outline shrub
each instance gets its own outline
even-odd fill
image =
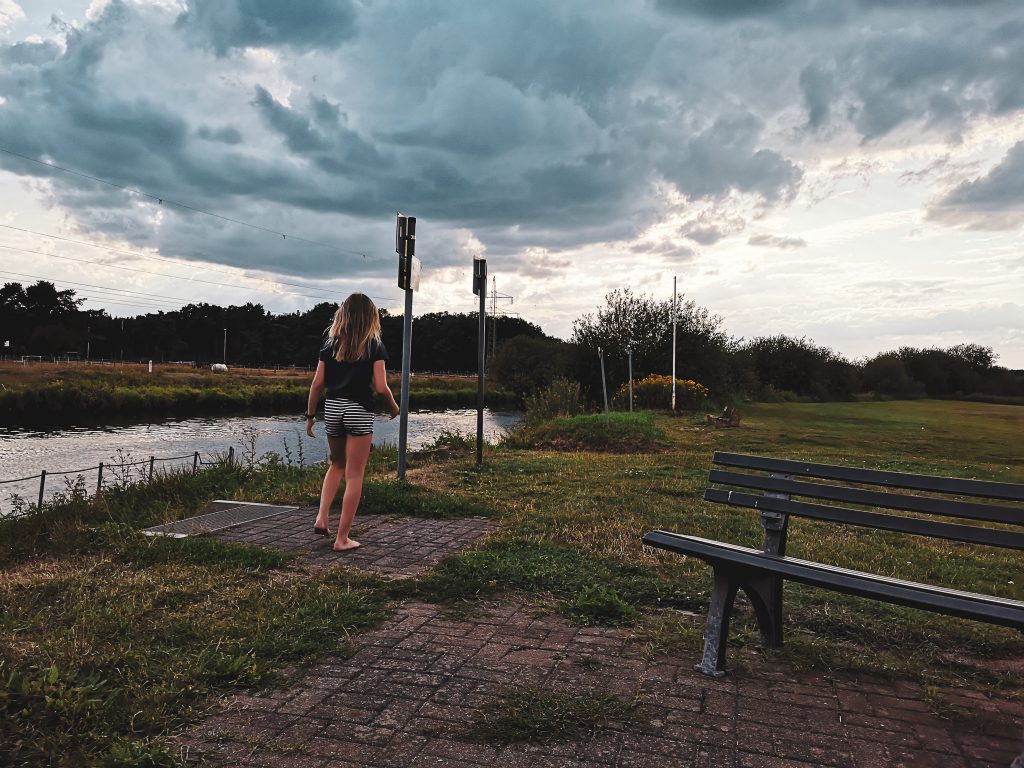
[[[580,383],[559,377],[553,380],[551,384],[540,390],[535,394],[526,398],[526,419],[528,423],[535,424],[558,417],[574,416],[582,413],[584,409]]]
[[[634,407],[657,409],[670,408],[671,400],[671,376],[651,374],[633,384]],[[704,385],[692,380],[676,379],[676,407],[685,410],[701,410],[706,406],[708,399],[708,390]],[[613,399],[613,406],[626,409],[629,405],[629,387],[628,382],[618,390]]]

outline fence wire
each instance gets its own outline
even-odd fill
[[[119,482],[127,484],[129,478],[125,471],[133,467],[149,465],[149,470],[145,477],[138,477],[135,482],[151,482],[154,478],[156,462],[164,462],[192,460],[191,470],[195,472],[200,468],[235,463],[235,450],[232,445],[225,456],[211,460],[204,460],[198,451],[177,456],[161,457],[152,456],[147,459],[129,462],[114,460],[108,463],[102,462],[96,466],[70,470],[42,470],[39,474],[18,478],[0,480],[0,485],[6,485],[39,481],[36,504],[29,503],[23,495],[12,493],[8,494],[7,503],[14,509],[5,510],[0,506],[0,519],[20,517],[41,509],[45,502],[47,478],[58,477],[77,476],[80,483],[76,482],[74,487],[85,486],[85,473],[97,472],[95,492],[85,494],[86,498],[92,498],[103,490],[104,482],[104,470],[116,474]],[[32,487],[32,494],[37,490]]]

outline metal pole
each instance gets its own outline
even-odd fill
[[[412,289],[405,289],[405,296],[402,367],[400,401],[400,415],[397,476],[399,480],[405,480],[408,422],[409,398],[409,387],[411,360],[412,310],[413,302],[413,293]]]
[[[673,282],[672,321],[672,379],[671,402],[671,409],[674,413],[676,409],[676,315],[677,293],[676,283],[677,279],[674,275]]]
[[[632,368],[633,352],[631,348],[628,352],[629,396],[629,411],[633,412],[633,366]]]
[[[227,330],[228,329],[224,328],[223,345],[223,357],[222,361],[226,366],[226,354],[227,334]]]
[[[602,348],[598,348],[598,352],[600,361],[604,407],[607,423],[610,419],[607,393],[607,389],[605,377],[605,372],[603,350]]]
[[[200,456],[198,451],[194,453],[193,462],[193,472],[194,474],[198,472],[198,467]]]
[[[40,485],[38,499],[38,509],[41,510],[42,509],[44,494],[45,484],[47,473],[45,469],[41,470],[40,481]]]
[[[485,395],[485,360],[486,338],[486,290],[484,284],[481,288],[479,295],[478,334],[478,385],[477,408],[477,441],[476,462],[477,466],[482,466],[483,444],[483,418]]]
[[[100,461],[98,469],[98,477],[96,493],[97,495],[101,492],[102,488],[103,474],[104,465],[102,461]]]

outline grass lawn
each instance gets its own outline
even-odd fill
[[[408,487],[393,482],[395,452],[374,452],[364,511],[405,511],[428,516],[490,515],[501,529],[478,548],[449,558],[416,581],[389,582],[343,571],[309,571],[287,556],[199,540],[153,544],[136,533],[147,524],[188,516],[215,496],[306,503],[317,497],[320,470],[272,465],[259,469],[227,468],[108,493],[99,505],[74,498],[32,520],[0,524],[0,765],[171,765],[161,739],[180,724],[200,716],[216,695],[232,688],[275,684],[289,666],[344,649],[347,634],[371,627],[401,598],[433,599],[470,614],[479,600],[510,595],[561,611],[573,623],[627,625],[652,653],[670,650],[697,660],[712,571],[700,561],[642,549],[639,537],[650,528],[665,528],[755,546],[762,540],[756,514],[705,505],[700,498],[714,449],[903,471],[1024,483],[1024,408],[961,402],[915,402],[746,405],[740,428],[716,430],[702,425],[702,417],[652,415],[641,432],[656,437],[649,452],[638,443],[631,453],[541,450],[505,446],[488,449],[483,468],[475,468],[472,444],[412,458]],[[816,670],[859,670],[914,680],[1024,697],[1024,684],[1012,665],[1024,656],[1024,634],[787,583],[786,646],[766,656]],[[1017,553],[793,520],[790,531],[790,554],[1024,600],[1024,557]],[[752,614],[742,604],[735,619],[730,660],[742,673],[762,660]],[[499,734],[516,730],[522,713],[554,707],[539,693],[528,701],[507,702],[491,715]],[[597,703],[572,717],[566,727],[624,716]],[[573,432],[576,447],[585,439],[608,440],[590,424]]]

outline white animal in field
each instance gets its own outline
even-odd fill
[[[227,371],[229,367],[222,363],[215,363],[211,365],[211,370],[216,372],[220,372]]]

